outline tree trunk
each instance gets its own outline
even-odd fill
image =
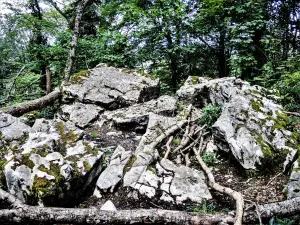
[[[157,209],[117,210],[119,211],[105,211],[94,208],[85,209],[71,208],[55,208],[39,207],[23,205],[18,204],[16,209],[8,209],[0,210],[0,224],[30,224],[34,223],[43,224],[54,224],[58,223],[63,224],[143,224],[167,224],[180,225],[184,224],[191,225],[199,225],[203,224],[207,225],[216,224],[234,224],[234,218],[233,213],[225,214],[209,214],[191,213],[183,211],[177,211]],[[269,221],[273,216],[286,217],[297,215],[300,213],[300,198],[295,198],[281,202],[262,205],[257,206],[262,221]],[[245,211],[243,218],[243,224],[256,223],[259,221],[256,210]]]
[[[47,40],[43,35],[42,33],[41,22],[43,20],[43,16],[40,7],[38,0],[31,0],[30,3],[30,8],[32,16],[38,20],[39,22],[34,21],[34,25],[35,29],[33,31],[33,38],[31,41],[34,46],[34,54],[39,62],[39,69],[38,73],[42,74],[41,75],[40,82],[40,86],[42,90],[46,90],[46,76],[45,78],[46,70],[46,60],[42,54],[41,55],[41,51],[39,48],[42,46],[46,46],[47,42]],[[37,51],[36,49],[37,46]]]
[[[166,36],[168,47],[168,54],[170,62],[170,66],[171,76],[171,85],[173,90],[176,91],[178,80],[178,72],[177,57],[173,51],[174,51],[174,47],[172,39],[170,32],[169,30]]]
[[[50,105],[56,101],[61,95],[61,94],[60,90],[57,89],[47,95],[40,98],[27,102],[20,103],[15,105],[3,108],[0,109],[2,112],[10,114],[14,116],[20,116],[26,113],[43,108],[44,107]]]
[[[52,88],[51,79],[51,71],[49,67],[50,66],[46,66],[46,90],[48,95],[50,93]]]
[[[69,54],[68,57],[65,70],[65,81],[67,81],[68,82],[70,78],[73,66],[75,57],[75,53],[77,45],[78,40],[79,32],[80,25],[83,13],[84,13],[84,9],[88,2],[92,0],[82,0],[77,7],[76,12],[75,21],[72,39],[70,46]]]
[[[219,77],[224,77],[228,76],[227,58],[226,57],[225,40],[226,32],[225,30],[221,30],[220,32],[219,47],[218,45],[217,55],[218,61],[219,73]]]

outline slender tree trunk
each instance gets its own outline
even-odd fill
[[[170,62],[171,78],[171,85],[173,90],[175,91],[177,87],[178,77],[178,72],[177,57],[173,51],[173,49],[174,51],[173,46],[174,48],[172,38],[170,32],[169,31],[166,37],[168,45],[168,54]]]
[[[219,77],[226,77],[228,74],[227,59],[226,55],[225,42],[226,31],[225,30],[221,30],[223,31],[220,31],[220,35],[219,44],[217,52],[218,63],[219,71]]]
[[[92,0],[82,0],[78,5],[76,11],[75,21],[72,39],[70,46],[69,54],[68,57],[65,70],[65,81],[69,81],[71,75],[75,57],[75,53],[77,45],[78,40],[79,32],[80,25],[84,11],[84,9],[88,2]]]
[[[46,66],[46,90],[48,95],[50,93],[52,88],[51,79],[51,71],[49,67],[50,66]]]
[[[40,65],[39,68],[39,72],[41,75],[40,82],[40,86],[42,90],[46,90],[46,76],[45,78],[46,70],[46,65],[47,67],[46,61],[42,54],[41,55],[41,50],[34,50],[35,55],[37,60],[38,60]],[[35,45],[39,48],[42,46],[46,46],[47,41],[45,37],[43,35],[41,26],[39,22],[34,21],[34,24],[35,28],[33,33],[33,37],[34,36],[32,41],[34,45]],[[41,22],[43,18],[43,17],[38,0],[30,0],[30,8],[32,16]]]

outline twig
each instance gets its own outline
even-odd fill
[[[167,150],[165,154],[164,159],[167,159],[169,154],[171,150],[171,149],[170,145],[173,139],[173,136],[171,136],[166,144],[166,146]]]
[[[185,162],[187,167],[189,167],[191,163],[190,159],[189,158],[189,153],[188,153],[186,154],[185,155]]]
[[[273,181],[279,176],[282,174],[281,172],[279,173],[275,176],[267,183],[266,187],[268,187],[271,183]]]
[[[300,113],[294,112],[290,112],[284,111],[285,114],[292,115],[293,116],[300,117]]]
[[[222,186],[215,182],[214,176],[213,175],[211,171],[207,166],[198,153],[195,147],[194,146],[193,150],[197,160],[202,168],[206,174],[209,180],[209,184],[212,188],[221,193],[224,193],[231,197],[235,199],[236,203],[236,215],[234,225],[240,225],[242,224],[243,216],[243,212],[244,202],[243,197],[241,193],[233,190],[230,188]]]
[[[175,153],[185,147],[190,141],[191,140],[196,128],[195,124],[194,126],[193,126],[189,129],[189,133],[187,135],[185,134],[180,144],[174,151],[174,153]]]
[[[255,203],[255,211],[256,211],[259,222],[260,225],[264,225],[262,223],[261,214],[259,210],[259,207],[257,203]]]

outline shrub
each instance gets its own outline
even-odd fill
[[[219,117],[221,113],[221,107],[216,105],[210,104],[207,105],[207,106],[203,108],[203,116],[198,120],[198,124],[203,126],[205,123],[210,129],[215,122],[216,122]]]

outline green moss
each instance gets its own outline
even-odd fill
[[[261,109],[263,106],[262,102],[260,100],[256,100],[256,101],[252,99],[250,102],[252,106],[252,107],[254,110],[254,111],[258,112],[263,111]]]
[[[91,147],[91,145],[87,142],[83,142],[83,144],[85,147],[85,149],[88,153],[94,155],[92,156],[97,156],[100,150],[99,148],[95,148]]]
[[[174,146],[175,145],[179,145],[181,143],[181,139],[179,138],[175,138],[173,141]]]
[[[5,188],[6,186],[6,180],[4,172],[4,168],[7,164],[9,161],[8,161],[4,159],[5,160],[0,160],[0,188]]]
[[[78,135],[74,133],[75,132],[71,130],[67,131],[65,130],[65,126],[62,122],[58,122],[56,125],[56,128],[61,137],[61,141],[59,143],[59,149],[62,154],[66,154],[67,147],[70,146],[74,147],[76,144],[77,139],[78,141]]]
[[[71,84],[81,84],[83,80],[84,80],[89,77],[89,71],[87,70],[83,70],[79,72],[74,74],[75,75],[71,76],[70,81]]]
[[[191,79],[192,84],[194,85],[199,83],[199,77],[197,76],[192,76]]]
[[[116,118],[125,118],[125,115],[121,113],[116,113],[118,114],[114,114],[113,117]]]
[[[21,163],[27,166],[31,169],[33,169],[34,165],[35,165],[32,160],[29,159],[31,155],[31,153],[27,153],[29,154],[24,154],[22,157]]]
[[[124,169],[124,173],[128,172],[133,166],[137,159],[136,156],[132,156],[128,163],[127,164]]]
[[[177,109],[180,111],[184,111],[185,109],[185,105],[178,103],[176,103]]]
[[[154,174],[156,174],[156,171],[152,166],[148,165],[147,170],[153,173]]]
[[[285,123],[289,123],[290,119],[289,118],[286,114],[282,113],[280,113],[277,109],[275,112],[276,116],[277,114],[277,119],[281,121],[284,121]]]
[[[85,161],[83,162],[85,171],[90,171],[92,167],[88,161]]]
[[[257,90],[255,89],[250,92],[253,94],[259,94],[261,93]]]

